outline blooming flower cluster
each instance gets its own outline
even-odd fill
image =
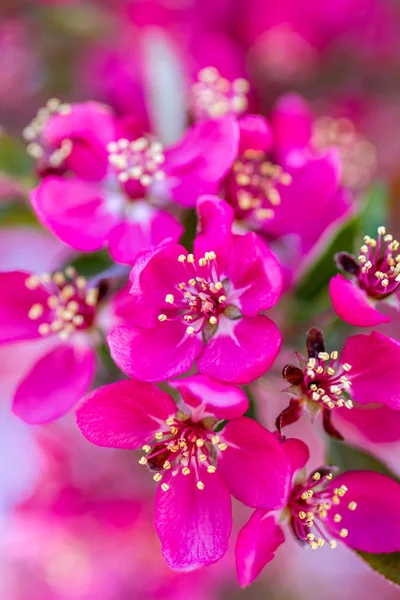
[[[103,564],[96,530],[88,521],[104,522],[112,544],[126,544],[131,532],[141,540],[141,515],[152,516],[167,570],[190,572],[217,563],[234,548],[239,586],[246,587],[258,577],[290,534],[297,543],[312,550],[342,545],[359,554],[375,569],[381,554],[391,562],[400,550],[400,482],[385,463],[385,448],[400,441],[400,334],[397,330],[400,283],[400,244],[375,217],[366,219],[366,196],[379,166],[378,152],[362,130],[346,116],[322,114],[299,94],[287,91],[271,102],[260,102],[257,80],[247,76],[244,58],[231,39],[212,35],[188,48],[179,27],[172,27],[175,43],[162,34],[175,9],[196,41],[196,27],[210,31],[227,16],[224,6],[206,2],[213,28],[195,6],[179,8],[158,2],[117,3],[118,18],[131,20],[136,42],[119,40],[114,49],[96,47],[85,57],[92,100],[66,101],[50,98],[21,130],[31,168],[21,183],[11,173],[1,177],[0,199],[37,228],[0,227],[0,358],[12,373],[0,374],[16,421],[28,424],[45,465],[40,485],[21,501],[15,516],[20,527],[39,515],[47,534],[55,525],[54,545],[64,533],[64,516],[75,522],[73,541],[87,537],[85,551],[74,554],[75,565],[93,555]],[[249,1],[235,42],[250,44],[254,63],[275,81],[313,73],[317,56],[324,61],[346,24],[361,45],[360,2],[338,7],[337,21],[331,23],[313,4],[307,18],[283,18],[277,3],[269,17],[256,0]],[[117,567],[109,598],[126,598],[137,582],[128,584]],[[102,599],[90,568],[78,579],[89,593],[81,600]],[[350,253],[361,232],[355,229],[374,220],[377,236],[368,230],[358,253]],[[60,563],[46,577],[64,587]],[[341,458],[347,450],[363,457],[359,465]],[[137,502],[130,494],[137,484],[146,490]],[[155,488],[154,511],[143,477]],[[311,427],[324,452],[314,453]],[[94,461],[80,470],[80,455]],[[288,61],[286,41],[296,49]],[[130,481],[120,495],[119,478]],[[316,35],[303,26],[311,19]],[[158,87],[163,75],[165,98]],[[272,390],[279,373],[280,389]]]

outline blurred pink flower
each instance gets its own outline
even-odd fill
[[[165,244],[141,256],[135,264],[131,275],[132,313],[132,326],[120,326],[115,328],[107,338],[114,360],[127,375],[146,381],[162,381],[188,371],[196,360],[199,371],[222,381],[248,383],[270,368],[280,349],[281,336],[274,322],[261,313],[276,304],[281,294],[281,272],[278,262],[265,244],[253,232],[242,236],[231,235],[233,214],[231,209],[221,198],[203,195],[198,202],[198,211],[201,230],[194,243],[194,254],[189,254],[185,248],[176,244]]]
[[[400,521],[398,517],[398,504],[400,500],[400,484],[395,480],[371,471],[350,471],[333,478],[329,467],[321,467],[300,483],[294,482],[292,488],[281,507],[282,512],[257,509],[239,533],[236,548],[236,560],[239,583],[244,587],[253,582],[265,567],[274,557],[276,551],[285,540],[284,532],[281,526],[282,518],[289,518],[291,531],[299,541],[310,545],[314,551],[328,542],[335,549],[339,540],[352,549],[375,553],[388,553],[400,551]],[[304,467],[308,458],[308,449],[300,440],[290,439],[282,444],[292,465],[293,474]]]
[[[141,449],[145,452],[139,462],[147,465],[155,472],[153,480],[161,482],[157,492],[155,510],[155,527],[162,544],[162,552],[170,567],[182,570],[191,570],[217,561],[226,553],[232,524],[230,494],[248,506],[278,508],[287,491],[289,470],[284,452],[275,437],[255,421],[242,416],[249,405],[243,391],[233,386],[216,382],[207,376],[198,375],[170,383],[182,393],[183,404],[178,411],[171,397],[150,384],[134,381],[114,383],[99,389],[89,396],[77,412],[77,422],[86,438],[97,445],[128,449]],[[216,427],[225,419],[229,419],[222,429]]]

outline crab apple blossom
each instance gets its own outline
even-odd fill
[[[113,260],[123,263],[131,263],[139,252],[144,251],[168,239],[177,241],[183,232],[182,225],[163,206],[170,200],[185,206],[193,206],[200,193],[213,193],[234,159],[238,137],[238,126],[233,116],[197,124],[175,145],[167,148],[127,119],[118,122],[109,108],[91,102],[74,105],[61,105],[57,100],[50,100],[47,106],[25,130],[25,137],[29,139],[28,151],[37,156],[39,169],[45,177],[31,194],[32,205],[41,223],[63,241],[75,249],[85,252],[97,251],[107,245]],[[75,177],[66,177],[72,172]]]
[[[31,340],[49,339],[50,350],[40,357],[16,389],[13,404],[13,412],[27,423],[38,424],[54,420],[68,412],[88,390],[94,376],[96,360],[95,349],[97,341],[98,316],[105,290],[103,284],[88,281],[77,274],[74,268],[67,267],[64,273],[60,271],[38,275],[24,271],[10,271],[0,273],[0,317],[2,324],[0,335],[0,345]]]
[[[399,242],[390,234],[386,233],[385,227],[381,226],[378,230],[377,239],[365,236],[363,245],[357,258],[345,252],[338,253],[335,257],[338,267],[351,277],[350,281],[340,274],[331,279],[329,287],[330,296],[333,308],[340,318],[352,325],[360,327],[370,327],[391,321],[390,317],[381,313],[377,306],[381,301],[390,300],[397,305],[398,301],[397,294],[400,283],[400,261]]]
[[[278,429],[297,421],[306,409],[313,417],[321,411],[324,428],[330,436],[343,439],[332,423],[332,410],[337,408],[354,409],[353,401],[361,405],[378,405],[396,410],[400,410],[400,377],[397,366],[400,359],[400,342],[374,331],[367,335],[361,334],[350,337],[347,341],[341,355],[336,350],[330,353],[326,352],[323,334],[318,328],[311,328],[307,335],[308,360],[298,355],[299,365],[287,364],[283,370],[283,377],[291,385],[285,391],[292,396],[289,406],[278,417],[276,423]]]
[[[242,587],[246,587],[256,579],[266,565],[273,559],[276,552],[286,539],[282,525],[287,524],[290,531],[299,542],[316,550],[328,543],[333,550],[340,541],[352,549],[372,553],[387,553],[398,552],[400,548],[400,521],[398,509],[400,498],[400,485],[397,481],[386,476],[372,471],[350,471],[334,477],[332,467],[320,467],[307,478],[296,472],[304,467],[308,459],[308,448],[301,440],[290,439],[283,442],[283,446],[291,463],[294,476],[292,486],[283,503],[280,510],[269,510],[257,509],[239,533],[236,546],[236,563],[239,582]]]
[[[178,244],[164,244],[141,256],[134,265],[131,275],[132,317],[130,326],[118,326],[107,336],[112,356],[120,368],[131,377],[146,381],[162,381],[188,371],[197,359],[198,371],[219,380],[237,383],[248,383],[270,368],[280,349],[281,336],[274,322],[262,313],[276,304],[281,294],[282,280],[279,264],[268,248],[253,232],[239,237],[230,233],[233,217],[232,209],[221,199],[211,196],[202,196],[198,202],[200,230],[194,243],[194,255]]]
[[[191,570],[217,561],[226,553],[232,525],[231,494],[248,506],[277,508],[285,497],[290,481],[289,461],[275,436],[253,420],[242,416],[248,407],[246,396],[240,388],[215,381],[205,375],[197,375],[170,382],[181,394],[182,400],[178,408],[170,395],[147,383],[136,381],[121,381],[95,390],[77,410],[77,422],[84,436],[90,441],[100,446],[127,449],[142,449],[143,453],[139,463],[148,467],[155,481],[159,483],[155,503],[155,527],[162,544],[162,552],[168,564],[174,569]]]

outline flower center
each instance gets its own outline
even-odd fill
[[[182,319],[187,325],[186,332],[190,335],[200,333],[207,324],[214,326],[218,325],[220,315],[226,308],[226,291],[223,283],[219,280],[215,252],[209,251],[196,263],[193,254],[179,256],[177,261],[184,263],[188,279],[177,284],[173,293],[166,294],[165,301],[171,307],[157,317],[162,322],[169,320]]]
[[[242,156],[233,164],[234,193],[237,198],[239,207],[243,212],[252,211],[258,220],[273,219],[275,213],[274,208],[280,205],[281,201],[280,194],[276,186],[279,184],[286,186],[290,185],[292,179],[290,174],[284,172],[279,165],[275,165],[268,161],[265,153],[259,150],[246,150]]]
[[[381,298],[389,295],[398,290],[400,282],[400,263],[399,242],[394,239],[392,235],[386,233],[385,227],[378,227],[378,240],[367,236],[364,237],[364,244],[360,250],[360,254],[358,258],[361,264],[361,268],[358,274],[358,282],[361,288],[366,290],[369,296],[376,298]]]
[[[88,329],[93,324],[99,292],[98,288],[89,288],[85,278],[77,275],[73,267],[67,267],[64,272],[57,272],[52,275],[45,273],[41,275],[32,275],[27,278],[25,284],[29,290],[35,290],[40,287],[45,288],[50,294],[47,299],[47,307],[39,303],[32,304],[28,314],[30,319],[38,322],[38,331],[41,336],[47,336],[51,334],[57,334],[61,340],[65,341],[75,332]]]
[[[147,464],[155,472],[153,479],[159,483],[170,470],[173,477],[180,472],[185,476],[193,472],[195,476],[197,489],[204,490],[204,484],[201,478],[201,468],[206,468],[209,473],[215,473],[217,452],[226,450],[227,446],[213,430],[217,422],[217,419],[205,419],[198,421],[194,421],[187,415],[179,411],[175,417],[170,417],[156,434],[152,442],[143,446],[142,450],[146,453],[138,460],[141,465]],[[164,492],[169,489],[169,485],[164,482],[160,486]]]
[[[241,115],[248,108],[247,94],[249,90],[249,85],[248,81],[242,78],[237,78],[231,82],[221,76],[218,70],[214,67],[208,67],[201,70],[198,74],[198,81],[193,84],[191,90],[191,98],[193,111],[197,117],[219,118],[227,114]]]
[[[333,549],[338,545],[335,539],[329,539],[324,523],[329,511],[335,511],[333,519],[336,524],[342,520],[339,507],[348,491],[347,487],[343,485],[339,488],[328,487],[329,483],[333,476],[325,466],[313,474],[304,485],[298,485],[294,487],[288,504],[292,515],[292,527],[295,534],[298,539],[307,543],[315,550],[323,546],[327,541]],[[352,501],[348,503],[348,508],[353,511],[358,507],[356,502]],[[348,529],[342,528],[339,533],[340,537],[345,538],[348,534]]]
[[[141,137],[131,142],[123,138],[108,144],[107,149],[109,153],[109,162],[117,170],[117,178],[121,183],[125,183],[130,180],[135,180],[145,187],[149,187],[154,181],[159,181],[165,178],[165,172],[160,168],[166,159],[163,150],[163,145],[158,141]]]
[[[351,400],[342,396],[350,389],[351,383],[345,374],[351,370],[351,365],[347,363],[340,365],[335,365],[338,358],[338,351],[333,351],[330,355],[326,352],[319,352],[317,358],[309,358],[304,373],[304,383],[307,393],[312,400],[321,403],[330,410],[336,407],[341,407],[352,408],[353,405]]]
[[[333,146],[338,150],[341,164],[342,174],[342,183],[347,186],[354,188],[360,188],[365,186],[369,181],[375,170],[377,161],[375,148],[366,138],[356,131],[353,123],[348,119],[344,118],[334,119],[330,117],[322,117],[314,121],[312,143],[316,148],[325,149]]]
[[[23,131],[23,137],[28,142],[27,151],[32,158],[42,161],[44,165],[54,168],[58,168],[62,166],[65,160],[70,154],[72,150],[72,141],[66,138],[61,141],[60,146],[55,148],[50,146],[46,141],[43,134],[50,118],[56,114],[64,116],[71,112],[71,106],[65,103],[63,104],[56,98],[48,100],[45,107],[40,108],[32,121]]]

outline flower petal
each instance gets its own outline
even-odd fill
[[[194,250],[196,258],[198,259],[204,256],[206,252],[214,251],[217,256],[217,262],[220,269],[225,273],[226,263],[233,238],[231,231],[234,216],[232,208],[223,200],[215,196],[208,195],[200,197],[197,202],[197,209],[199,225],[199,231],[194,243]]]
[[[227,550],[232,524],[231,503],[230,494],[217,473],[209,474],[204,468],[200,478],[204,484],[204,490],[199,490],[196,486],[196,476],[193,469],[186,477],[180,471],[175,477],[170,475],[164,480],[170,487],[167,492],[163,492],[160,485],[157,490],[154,521],[156,530],[162,544],[162,553],[169,566],[174,569],[189,571],[215,562],[222,558]]]
[[[340,273],[330,280],[329,288],[329,292],[333,308],[339,317],[351,325],[361,327],[368,327],[377,325],[392,320],[380,313],[370,302],[366,294],[354,283],[344,278]]]
[[[31,274],[23,271],[12,271],[0,273],[0,344],[16,341],[40,338],[38,327],[42,321],[49,321],[49,314],[50,310],[47,304],[47,300],[50,294],[41,286],[33,290],[27,288],[26,283]],[[32,306],[37,304],[41,306],[43,310],[43,314],[37,319],[29,318],[29,312]]]
[[[63,241],[79,251],[89,252],[99,250],[104,246],[109,232],[114,225],[116,220],[112,213],[107,209],[104,196],[99,184],[82,181],[78,179],[65,179],[61,177],[51,176],[42,180],[38,187],[31,192],[31,203],[41,223]]]
[[[88,396],[85,401],[77,410],[77,423],[85,437],[91,442],[99,446],[128,449],[138,449],[144,444],[152,440],[156,432],[160,430],[161,424],[176,413],[176,406],[171,397],[153,385],[137,381],[120,381],[97,389]]]
[[[184,403],[193,408],[203,407],[204,411],[219,419],[230,419],[239,417],[243,415],[249,407],[249,403],[245,392],[239,387],[219,382],[205,375],[198,374],[193,376],[171,381],[169,381],[169,385],[178,390],[182,396]]]
[[[352,367],[347,376],[351,383],[350,394],[353,399],[360,404],[368,404],[372,403],[383,404],[393,409],[400,410],[400,342],[373,330],[369,335],[359,334],[349,338],[341,355],[341,364],[348,363]]]
[[[259,150],[267,152],[271,149],[273,141],[273,136],[270,125],[266,119],[260,115],[249,114],[242,117],[239,122],[240,130],[240,135],[239,154],[243,154],[247,150]]]
[[[341,430],[348,425],[352,431],[359,432],[370,441],[374,443],[388,443],[395,442],[400,440],[400,411],[393,410],[383,405],[372,405],[362,406],[354,405],[351,410],[343,408],[333,410],[333,421],[338,424],[339,429]],[[345,428],[345,437],[347,437]]]
[[[234,289],[229,294],[228,300],[240,308],[241,312],[246,316],[251,317],[256,316],[260,311],[269,309],[277,303],[282,293],[282,271],[276,258],[262,240],[252,231],[243,236],[235,236],[230,252],[227,275]]]
[[[109,238],[110,253],[113,259],[117,262],[128,264],[132,264],[139,253],[147,250],[157,245],[166,240],[177,241],[182,234],[183,228],[173,216],[164,211],[159,210],[152,207],[146,203],[138,202],[134,204],[133,209],[130,214],[129,219],[118,224],[110,231]]]
[[[263,569],[274,557],[276,551],[285,540],[285,537],[282,529],[278,523],[278,515],[267,512],[261,509],[257,509],[252,515],[247,523],[240,531],[238,535],[235,552],[236,560],[236,566],[239,584],[243,587],[250,585],[260,574]]]
[[[244,317],[238,320],[229,320],[225,317],[221,318],[216,334],[208,341],[201,356],[197,361],[198,371],[219,380],[234,383],[249,383],[267,371],[272,365],[281,347],[281,335],[275,323],[264,315],[259,315],[255,317]]]
[[[46,423],[55,420],[69,411],[81,398],[87,391],[95,374],[95,354],[90,346],[75,346],[68,344],[63,344],[53,349],[39,360],[17,388],[13,403],[13,412],[27,423],[34,424]]]
[[[310,455],[310,451],[307,445],[302,441],[298,439],[294,438],[285,439],[282,443],[282,447],[288,460],[290,464],[292,475],[294,475],[297,470],[301,470],[305,466],[309,459]]]
[[[242,417],[228,422],[224,429],[218,434],[221,439],[228,447],[219,453],[217,464],[218,469],[232,495],[248,506],[273,509],[283,507],[286,501],[290,483],[290,465],[282,446],[274,435],[252,419],[246,417]]]
[[[396,481],[376,472],[368,471],[350,471],[332,479],[331,488],[338,488],[343,485],[349,489],[335,511],[328,511],[327,524],[332,534],[351,548],[362,551],[376,553],[388,553],[400,551],[400,484]],[[339,523],[334,523],[334,516],[336,512],[343,517]],[[346,537],[339,536],[342,529],[349,531]],[[348,507],[351,502],[356,502],[355,511]]]
[[[184,373],[190,369],[203,347],[202,339],[196,335],[191,336],[186,333],[186,327],[182,323],[174,321],[167,321],[152,328],[147,328],[119,326],[115,328],[107,338],[113,359],[123,372],[133,378],[151,382],[164,381]]]

